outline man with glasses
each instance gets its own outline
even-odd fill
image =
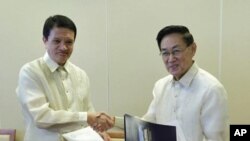
[[[199,67],[193,59],[196,52],[197,47],[192,35],[189,31],[187,27],[178,25],[172,25],[164,28],[157,34],[157,41],[161,56],[167,70],[170,74],[156,82],[153,91],[153,99],[146,114],[143,117],[145,120],[161,124],[171,124],[176,125],[177,129],[178,140],[195,141],[203,141],[204,138],[209,141],[225,141],[227,137],[227,129],[228,131],[227,122],[228,118],[227,103],[227,94],[222,84],[212,75]]]

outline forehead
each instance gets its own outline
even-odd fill
[[[71,30],[67,28],[59,27],[53,27],[50,32],[49,37],[56,38],[54,37],[60,38],[61,37],[65,37],[74,39],[74,31]]]
[[[164,37],[163,38],[161,42],[161,44],[160,44],[162,49],[173,49],[171,48],[185,45],[185,43],[183,39],[183,35],[178,33],[174,33],[167,35]]]

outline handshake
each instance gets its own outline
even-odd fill
[[[105,113],[101,112],[99,113],[88,113],[88,117],[87,121],[88,123],[94,130],[102,132],[107,130],[113,127],[115,122],[115,117],[110,116]]]

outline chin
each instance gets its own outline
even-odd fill
[[[67,60],[67,58],[62,58],[58,60],[58,63],[63,64],[65,64]]]
[[[180,73],[177,71],[171,71],[171,70],[168,72],[174,76],[178,75]]]
[[[63,65],[67,62],[65,61],[58,61],[57,63],[60,65]]]
[[[177,78],[179,77],[179,73],[173,72],[170,73],[170,74]]]

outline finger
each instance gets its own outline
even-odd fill
[[[111,116],[110,116],[107,114],[103,112],[102,111],[99,115],[99,117],[105,118],[108,119],[112,119]]]
[[[109,129],[110,128],[107,122],[105,121],[101,121],[103,122],[99,122],[97,126],[96,125],[97,130],[105,131]]]
[[[114,120],[110,119],[111,120],[107,120],[107,124],[109,127],[110,128],[114,126]]]
[[[98,119],[99,120],[105,121],[106,122],[111,125],[115,124],[114,123],[114,118],[109,116],[101,115],[103,116],[99,116]]]
[[[105,129],[108,129],[114,126],[112,125],[114,124],[112,120],[106,119],[101,119],[103,120],[100,119],[98,123],[102,124],[103,127],[105,127]]]
[[[100,114],[96,117],[96,122],[99,124],[101,124],[103,129],[106,130],[113,127],[114,125],[114,117],[105,116],[107,115],[104,113],[102,113]]]

